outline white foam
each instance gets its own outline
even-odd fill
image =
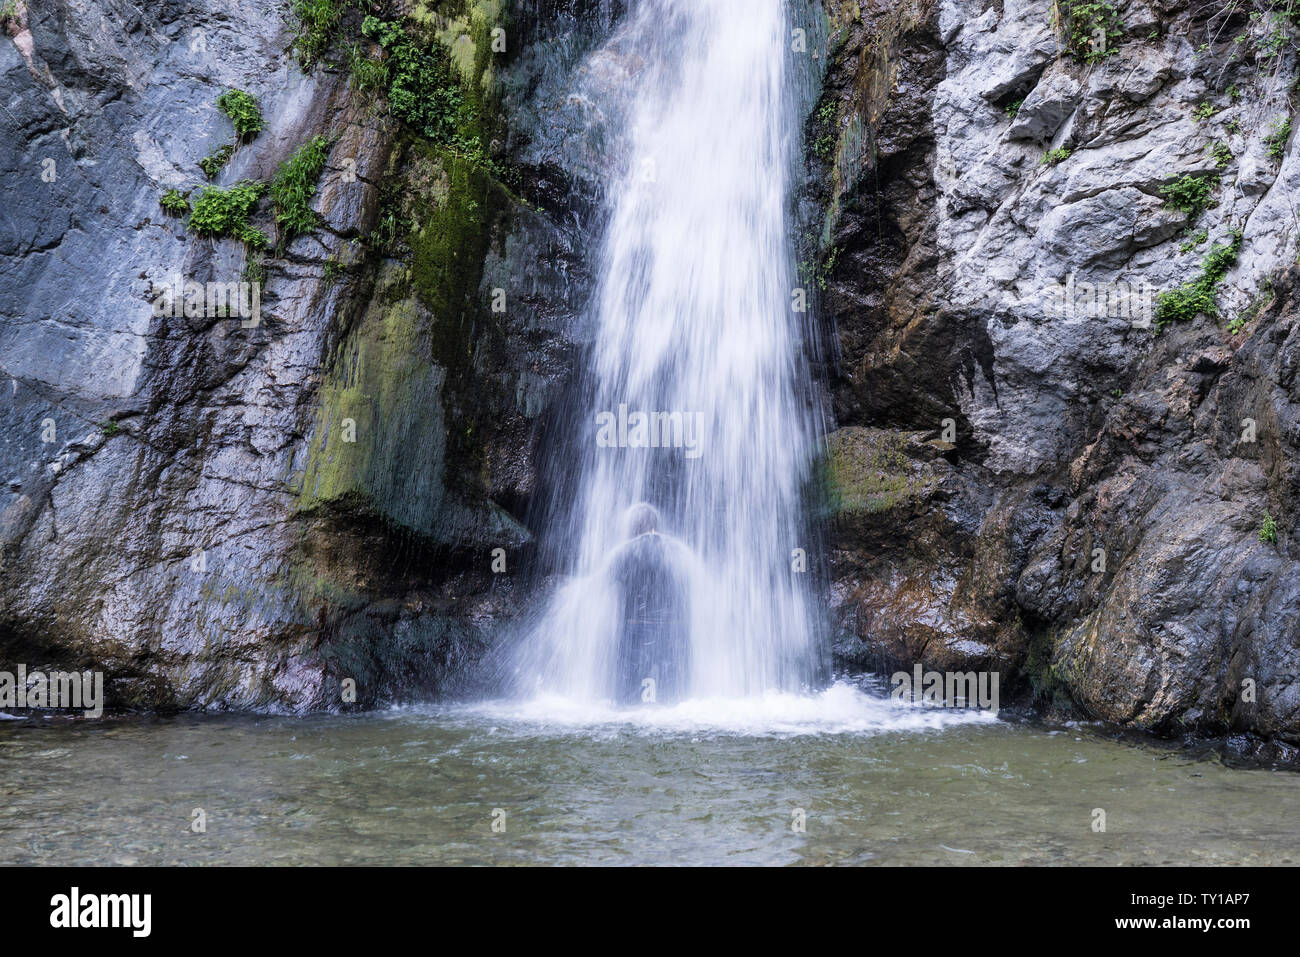
[[[548,694],[522,700],[501,700],[436,708],[439,716],[491,721],[515,733],[573,734],[618,734],[629,733],[775,735],[874,734],[939,730],[950,727],[996,721],[996,711],[928,707],[904,703],[869,694],[842,680],[823,691],[810,694],[774,692],[748,697],[691,699],[672,706],[642,706],[623,708]]]

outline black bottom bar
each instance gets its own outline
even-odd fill
[[[608,941],[608,924],[632,921],[627,932],[650,939],[680,933],[681,921],[691,919],[732,943],[789,926],[804,935],[823,925],[851,922],[866,941],[891,928],[934,936],[933,943],[1004,940],[1006,934],[1043,933],[1042,940],[1183,940],[1190,935],[1230,943],[1263,927],[1279,932],[1279,907],[1293,896],[1294,873],[1280,869],[869,869],[837,874],[760,873],[756,870],[647,869],[611,874],[591,868],[541,874],[535,869],[502,870],[242,868],[180,869],[9,868],[1,872],[0,906],[8,945],[29,938],[63,939],[78,944],[275,945],[373,946],[381,939],[405,932],[496,945],[512,930],[541,944],[559,924],[569,942],[589,935]],[[117,923],[115,927],[71,927],[73,923]]]

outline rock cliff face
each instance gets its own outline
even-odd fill
[[[536,424],[569,373],[587,281],[584,253],[590,197],[575,144],[547,144],[541,106],[616,12],[608,4],[543,2],[508,11],[502,3],[335,4],[336,16],[300,22],[285,3],[23,1],[5,6],[0,65],[7,94],[0,162],[9,190],[0,238],[0,338],[3,342],[0,644],[6,660],[106,669],[111,705],[159,708],[317,709],[344,706],[342,679],[354,679],[358,706],[443,688],[483,651],[492,622],[516,611],[512,577],[491,572],[494,554],[513,566],[532,538],[521,522],[534,491]],[[278,228],[264,199],[249,224],[270,233],[271,248],[199,235],[193,221],[159,208],[169,188],[196,203],[205,180],[197,161],[235,143],[216,185],[270,180],[297,148],[319,134],[330,144],[312,199],[320,224],[296,237]],[[173,282],[226,283],[260,276],[260,319],[212,314],[170,316],[152,304]],[[265,129],[240,141],[215,101],[227,89],[245,90],[259,101]],[[380,50],[382,23],[406,22],[405,61]],[[411,111],[432,102],[443,112],[426,118]],[[382,55],[388,75],[372,79]]]
[[[23,0],[4,6],[0,64],[7,94],[0,162],[10,189],[0,227],[0,466],[0,651],[34,666],[104,667],[116,706],[303,710],[342,707],[342,679],[356,680],[358,706],[449,689],[529,601],[513,571],[531,552],[540,455],[582,347],[606,133],[618,87],[638,68],[614,46],[597,50],[623,6],[598,0],[341,2],[302,23],[289,4]],[[1282,753],[1300,742],[1300,567],[1289,555],[1297,492],[1296,161],[1289,124],[1300,32],[1280,4],[1082,3],[1018,0],[830,0],[791,6],[818,84],[806,125],[807,178],[798,198],[802,276],[821,301],[833,422],[826,459],[836,651],[844,667],[997,669],[1011,694],[1153,732],[1239,733]],[[329,151],[310,198],[320,223],[295,235],[275,219],[282,199],[263,196],[248,220],[269,242],[208,236],[158,202],[172,188],[192,206],[207,182],[198,160],[218,154],[215,185],[270,181],[317,135]],[[155,310],[172,277],[199,283],[261,279],[260,319]],[[215,101],[231,88],[258,99],[265,128],[239,138]]]
[[[899,4],[828,3],[825,92],[808,122],[812,222],[804,251],[838,345],[829,471],[835,513],[832,561],[840,659],[850,665],[996,669],[1023,692],[1118,724],[1162,732],[1250,733],[1283,754],[1300,741],[1300,567],[1288,552],[1296,504],[1296,193],[1300,169],[1289,139],[1298,33],[1282,5],[1102,4],[921,0]]]

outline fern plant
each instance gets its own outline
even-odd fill
[[[240,140],[247,140],[256,136],[264,128],[264,121],[257,99],[242,90],[232,89],[224,92],[217,99],[217,106],[230,118]]]

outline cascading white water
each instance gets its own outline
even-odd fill
[[[544,533],[566,543],[572,574],[531,639],[529,670],[543,690],[587,701],[610,697],[618,622],[617,597],[608,572],[609,556],[627,537],[622,516],[633,503],[647,500],[662,512],[664,530],[683,544],[675,561],[689,583],[690,697],[731,697],[805,689],[814,678],[818,657],[810,578],[796,551],[810,548],[801,511],[816,441],[809,404],[804,314],[796,310],[786,210],[796,127],[787,74],[790,31],[783,0],[640,0],[618,37],[625,59],[636,64],[619,153],[621,170],[612,184],[594,308],[597,331],[590,367],[589,407],[580,408],[578,460],[558,465],[576,471],[578,495]],[[655,425],[669,428],[650,448]]]

